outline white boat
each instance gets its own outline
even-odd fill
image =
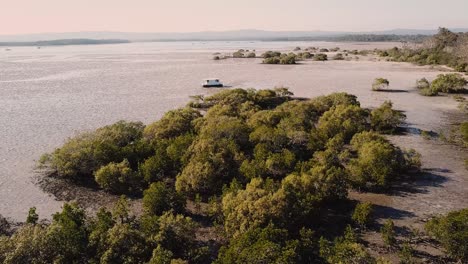
[[[215,87],[223,87],[223,83],[218,79],[214,78],[211,78],[203,80],[202,85],[202,86],[206,88]]]

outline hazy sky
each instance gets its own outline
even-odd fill
[[[13,34],[55,32],[88,31],[166,32],[184,32],[214,30],[256,29],[275,30],[291,30],[362,31],[401,28],[434,29],[439,26],[454,27],[468,27],[468,0],[303,0],[0,0],[0,34]]]

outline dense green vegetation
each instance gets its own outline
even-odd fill
[[[445,28],[440,28],[438,34],[424,40],[422,44],[416,47],[395,48],[379,52],[380,56],[388,57],[395,61],[416,63],[420,65],[446,65],[451,67],[460,72],[468,72],[468,33],[454,33]]]
[[[442,74],[438,75],[436,79],[430,82],[425,78],[416,81],[416,85],[421,95],[428,96],[435,96],[441,93],[466,93],[467,89],[466,88],[468,81],[460,74],[453,73],[451,74]]]
[[[112,193],[128,195],[142,200],[143,209],[140,216],[135,216],[129,211],[126,198],[121,198],[112,212],[102,209],[94,216],[88,216],[75,204],[66,204],[61,213],[54,214],[52,224],[38,224],[35,210],[31,211],[28,223],[12,235],[0,238],[0,260],[6,263],[80,263],[84,262],[122,263],[258,263],[346,263],[350,258],[359,263],[372,263],[376,261],[360,243],[352,228],[328,227],[320,221],[322,217],[334,217],[327,213],[329,208],[346,202],[350,188],[365,191],[385,191],[412,169],[420,166],[419,156],[414,150],[406,151],[400,149],[375,131],[392,132],[404,118],[387,102],[381,107],[372,111],[361,107],[355,96],[344,93],[337,93],[306,100],[294,99],[287,89],[280,88],[273,90],[250,90],[236,89],[226,90],[208,97],[199,96],[187,107],[168,112],[160,120],[146,126],[140,123],[122,121],[69,139],[64,145],[42,159],[53,172],[53,176],[77,184],[96,185]],[[372,204],[359,204],[353,213],[342,212],[345,222],[364,227],[369,224]],[[201,239],[198,232],[201,224],[215,233],[217,238]],[[187,204],[192,204],[197,209],[191,210]],[[199,204],[208,201],[203,208]]]
[[[452,256],[460,260],[460,263],[465,263],[468,259],[468,209],[463,209],[463,210],[451,212],[447,215],[434,218],[426,224],[426,229],[428,233],[438,240],[448,253]]]
[[[328,55],[323,53],[319,53],[317,54],[312,58],[316,61],[327,61],[328,59]]]
[[[256,54],[255,51],[253,51],[241,49],[232,54],[232,57],[235,58],[256,58]]]
[[[266,64],[296,64],[296,61],[303,57],[297,57],[299,56],[294,53],[284,53],[268,51],[261,55],[264,58],[263,63]]]

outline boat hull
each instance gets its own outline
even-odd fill
[[[223,84],[217,84],[213,85],[203,85],[204,88],[219,88],[223,87]]]

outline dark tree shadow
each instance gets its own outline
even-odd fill
[[[428,168],[430,169],[425,169],[420,172],[407,175],[403,175],[403,179],[399,182],[392,185],[390,195],[395,196],[400,196],[404,197],[409,194],[422,193],[427,193],[429,187],[443,187],[443,184],[450,180],[449,178],[439,174],[442,173],[449,173],[453,172],[447,169],[435,168]]]
[[[391,219],[398,220],[413,217],[415,216],[415,214],[411,212],[398,209],[391,207],[379,205],[373,205],[373,216],[375,220],[384,219]]]
[[[408,93],[408,90],[394,89],[382,89],[378,90],[372,90],[375,92],[381,92],[386,93],[384,92],[393,93]]]
[[[432,131],[428,131],[422,130],[418,128],[409,126],[404,126],[406,127],[401,127],[401,134],[404,135],[422,135],[423,133],[427,135],[428,137],[433,138],[437,138],[439,137],[439,133]]]

